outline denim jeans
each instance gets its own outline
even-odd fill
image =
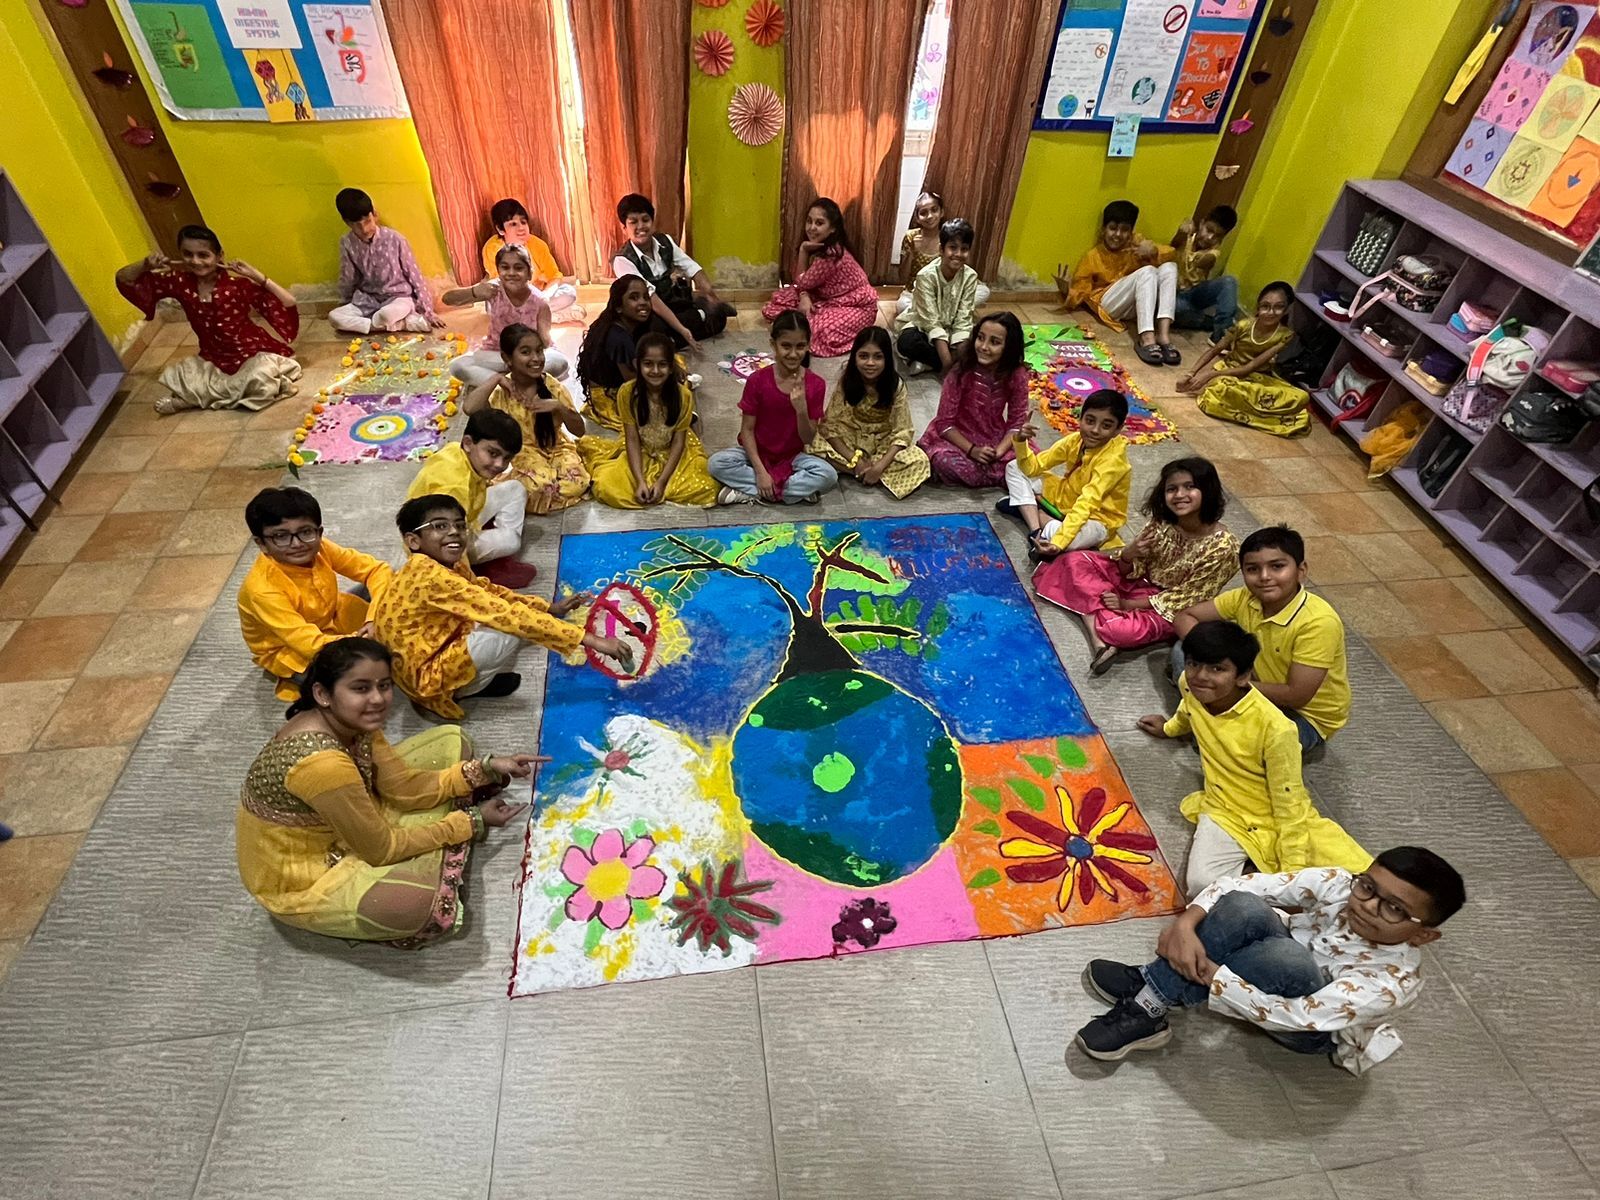
[[[783,486],[781,498],[784,504],[796,503],[837,486],[837,472],[825,460],[809,454],[801,453],[794,457],[791,475]],[[733,447],[714,452],[708,459],[708,471],[719,483],[753,496],[758,493],[755,471],[743,447]]]
[[[1311,722],[1298,711],[1284,710],[1286,715],[1295,723],[1302,752],[1308,752],[1322,745],[1325,739]],[[1185,662],[1181,639],[1171,646],[1169,653],[1169,672],[1172,683],[1176,686],[1178,677],[1183,673]]]
[[[1226,967],[1259,990],[1277,996],[1299,997],[1314,994],[1326,983],[1311,951],[1293,939],[1274,909],[1261,897],[1245,892],[1230,892],[1217,901],[1196,930],[1211,962]],[[1204,1006],[1210,990],[1181,976],[1165,959],[1157,958],[1142,969],[1148,984],[1174,1007]],[[1311,1032],[1292,1034],[1268,1031],[1271,1037],[1298,1053],[1319,1054],[1331,1052],[1334,1044],[1331,1034]]]
[[[1237,318],[1239,288],[1237,279],[1230,274],[1202,281],[1191,288],[1180,290],[1177,295],[1174,324],[1183,328],[1205,329],[1209,326],[1214,340],[1226,333]],[[1215,308],[1215,315],[1208,315],[1206,310]]]

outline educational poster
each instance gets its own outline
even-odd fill
[[[1217,132],[1221,127],[1244,60],[1264,10],[1257,0],[1064,0],[1033,128],[1058,130],[1109,129],[1116,116],[1138,116],[1142,132]]]
[[[1576,246],[1586,244],[1600,229],[1600,49],[1600,20],[1594,0],[1577,3],[1540,0],[1440,175],[1443,182],[1533,226],[1551,232]]]
[[[316,120],[406,117],[409,113],[378,0],[350,3],[311,2],[307,0],[196,0],[178,5],[155,0],[116,0],[165,108],[177,118],[195,120],[245,120],[298,123]]]

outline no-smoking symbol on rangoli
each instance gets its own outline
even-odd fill
[[[1173,5],[1166,11],[1162,22],[1164,31],[1168,34],[1175,34],[1181,31],[1187,23],[1189,15],[1188,8],[1183,5]]]

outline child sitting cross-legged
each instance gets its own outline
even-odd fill
[[[1066,435],[1040,454],[1030,446],[1036,431],[1030,422],[1012,435],[1016,458],[1004,468],[1008,499],[996,503],[997,511],[1021,518],[1030,531],[1030,556],[1036,561],[1052,559],[1063,551],[1121,546],[1120,531],[1126,519],[1132,472],[1120,432],[1128,411],[1126,397],[1112,389],[1099,389],[1084,400],[1078,416],[1078,431]],[[1040,517],[1039,495],[1061,516]],[[1066,465],[1065,475],[1050,474],[1054,466]]]
[[[245,522],[261,553],[240,585],[237,599],[242,635],[255,663],[278,681],[277,698],[291,702],[299,697],[304,673],[317,652],[332,641],[361,632],[367,622],[369,601],[382,593],[394,574],[388,564],[361,552],[340,546],[323,534],[321,509],[315,497],[298,487],[264,488],[245,507]],[[352,592],[339,589],[340,577],[356,585]]]
[[[1418,998],[1422,985],[1420,948],[1442,936],[1438,927],[1465,904],[1465,885],[1457,870],[1426,848],[1403,846],[1385,850],[1360,874],[1334,866],[1221,879],[1195,897],[1188,909],[1165,927],[1156,945],[1157,957],[1141,968],[1104,959],[1090,961],[1083,975],[1085,989],[1114,1008],[1082,1027],[1074,1041],[1087,1055],[1102,1061],[1119,1061],[1135,1050],[1155,1050],[1171,1040],[1168,1014],[1173,1008],[1206,1006],[1223,1015],[1249,1023],[1296,1053],[1330,1055],[1334,1064],[1358,1075],[1395,1054],[1402,1042],[1388,1020]]]
[[[960,362],[944,376],[937,412],[917,443],[928,456],[932,475],[941,483],[974,488],[1002,486],[1014,452],[1011,434],[1025,426],[1030,409],[1028,386],[1029,372],[1024,361],[1024,338],[1020,321],[1012,312],[988,313],[977,321]]]
[[[915,277],[921,270],[941,257],[941,231],[945,221],[944,201],[939,193],[924,189],[917,197],[912,210],[912,226],[902,237],[899,252],[899,264],[903,289],[896,301],[896,315],[904,314],[912,306]],[[990,288],[979,279],[976,288],[976,307],[986,304],[991,294]]]
[[[1278,280],[1260,291],[1254,316],[1241,319],[1207,350],[1192,372],[1177,384],[1180,391],[1196,395],[1196,406],[1207,415],[1281,436],[1296,436],[1309,432],[1309,393],[1273,374],[1272,364],[1294,336],[1285,319],[1294,298],[1292,285]]]
[[[397,512],[397,526],[411,555],[371,611],[375,638],[394,653],[394,680],[419,705],[449,720],[464,715],[456,699],[468,696],[501,697],[513,693],[520,684],[520,676],[509,671],[523,642],[536,642],[565,655],[582,645],[631,667],[631,649],[619,640],[586,634],[582,628],[561,619],[589,599],[581,593],[553,603],[507,589],[475,575],[465,560],[470,528],[464,508],[452,495],[425,495],[409,499]]]
[[[1232,275],[1210,276],[1217,263],[1217,248],[1237,223],[1237,212],[1228,205],[1217,205],[1198,221],[1187,220],[1179,226],[1173,241],[1178,280],[1174,324],[1181,328],[1210,329],[1213,344],[1231,329],[1238,315],[1238,280]]]
[[[1067,309],[1085,308],[1112,330],[1122,331],[1124,318],[1133,317],[1137,330],[1136,353],[1148,365],[1179,365],[1182,354],[1170,343],[1170,331],[1176,307],[1178,272],[1171,247],[1158,246],[1136,233],[1139,208],[1130,201],[1116,200],[1104,207],[1098,241],[1080,260],[1069,279],[1059,272],[1056,281]]]
[[[896,373],[889,332],[876,324],[858,333],[841,377],[829,401],[811,449],[838,470],[871,487],[880,483],[895,499],[903,499],[930,477],[928,455],[915,443],[906,387]]]
[[[473,387],[479,386],[508,368],[499,347],[502,333],[514,323],[537,329],[544,348],[544,370],[559,379],[566,377],[569,366],[567,359],[552,347],[551,308],[530,282],[530,267],[526,251],[517,244],[501,247],[497,257],[497,277],[468,288],[446,290],[441,299],[444,304],[454,306],[468,305],[477,300],[485,301],[489,318],[489,326],[482,348],[457,357],[450,363],[450,375]]]
[[[405,236],[379,223],[370,197],[360,189],[344,188],[335,197],[336,208],[350,231],[340,240],[340,271],[338,285],[343,303],[329,312],[329,321],[337,331],[364,335],[372,331],[406,330],[423,334],[444,324],[434,313],[431,294]]]
[[[505,477],[525,491],[525,510],[538,516],[564,509],[580,501],[590,485],[590,477],[579,454],[575,438],[583,434],[584,424],[564,386],[544,370],[545,348],[539,332],[527,326],[513,323],[500,333],[500,350],[508,368],[475,387],[463,400],[463,410],[470,418],[489,411],[510,417],[520,430],[520,447],[514,451]]]
[[[968,264],[974,239],[972,225],[960,218],[945,222],[940,229],[940,257],[917,272],[913,285],[913,303],[896,320],[898,350],[914,371],[931,368],[942,374],[960,359],[974,324],[978,276]]]
[[[532,287],[548,306],[555,320],[565,322],[586,320],[586,311],[577,301],[576,276],[562,274],[547,243],[532,232],[531,217],[523,203],[514,198],[503,198],[491,207],[489,216],[496,233],[487,239],[482,249],[482,258],[486,276],[492,279],[498,275],[499,251],[506,246],[520,246],[530,263]]]
[[[522,432],[517,420],[495,408],[483,408],[469,415],[460,443],[451,443],[427,459],[409,487],[407,497],[443,494],[453,497],[465,513],[469,524],[468,555],[471,562],[485,564],[511,558],[520,549],[529,493],[518,478],[501,478],[523,446]]]
[[[1192,733],[1200,754],[1204,787],[1184,798],[1180,811],[1196,825],[1186,870],[1186,890],[1191,897],[1220,878],[1255,869],[1288,873],[1314,866],[1342,866],[1354,872],[1365,868],[1371,857],[1337,823],[1319,814],[1303,784],[1300,746],[1293,723],[1252,685],[1251,674],[1259,648],[1255,637],[1230,621],[1207,621],[1193,627],[1183,641],[1185,660],[1178,709],[1170,719],[1154,714],[1139,718],[1138,727],[1153,738],[1175,738]]]

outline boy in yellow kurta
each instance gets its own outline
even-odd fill
[[[1128,200],[1116,200],[1105,206],[1098,242],[1082,257],[1069,278],[1059,271],[1055,279],[1066,310],[1086,309],[1111,330],[1122,332],[1124,319],[1133,317],[1137,332],[1136,353],[1148,365],[1178,365],[1182,354],[1170,344],[1170,331],[1176,308],[1179,276],[1172,247],[1157,244],[1139,236],[1135,228],[1140,209]]]
[[[1110,549],[1121,546],[1120,530],[1126,520],[1132,472],[1120,432],[1128,412],[1127,398],[1113,390],[1103,389],[1091,394],[1080,408],[1078,431],[1064,436],[1042,453],[1035,453],[1030,442],[1037,432],[1030,423],[1012,435],[1016,458],[1004,468],[1009,498],[997,504],[997,510],[1021,518],[1030,530],[1030,554],[1036,561],[1052,558],[1065,550]],[[1061,516],[1041,517],[1040,497]],[[1050,474],[1054,466],[1067,465],[1065,475]]]
[[[388,564],[358,551],[345,548],[323,536],[320,506],[312,495],[296,487],[262,489],[246,506],[245,521],[261,553],[240,586],[237,599],[242,635],[255,663],[278,681],[276,697],[290,703],[299,697],[299,679],[316,653],[328,642],[359,632],[367,620],[369,602],[385,589],[394,574]],[[341,576],[357,585],[357,591],[345,592],[338,587]]]
[[[1317,812],[1302,780],[1300,743],[1294,725],[1277,706],[1251,686],[1251,674],[1259,647],[1254,637],[1230,621],[1208,621],[1195,626],[1184,639],[1185,669],[1179,682],[1181,701],[1171,719],[1155,714],[1140,717],[1139,727],[1150,736],[1173,738],[1193,734],[1201,756],[1204,788],[1184,798],[1180,811],[1196,825],[1186,873],[1186,888],[1192,897],[1219,878],[1233,877],[1250,869],[1289,873],[1316,866],[1341,867],[1355,873],[1364,870],[1373,859],[1341,826]]]
[[[516,554],[520,547],[526,511],[526,490],[515,477],[491,484],[509,467],[523,446],[522,430],[515,418],[492,408],[470,414],[460,442],[450,444],[426,460],[407,491],[408,499],[429,495],[449,495],[463,508],[471,529],[469,559],[478,564]]]
[[[475,575],[464,559],[468,526],[464,509],[452,496],[430,495],[409,499],[397,513],[397,525],[411,555],[371,612],[375,638],[394,654],[394,683],[421,706],[450,720],[464,715],[455,699],[466,696],[500,697],[513,693],[520,684],[520,676],[507,670],[524,642],[534,641],[565,656],[581,645],[628,664],[631,654],[619,640],[586,634],[581,627],[560,620],[587,600],[581,593],[555,603],[507,589]]]

